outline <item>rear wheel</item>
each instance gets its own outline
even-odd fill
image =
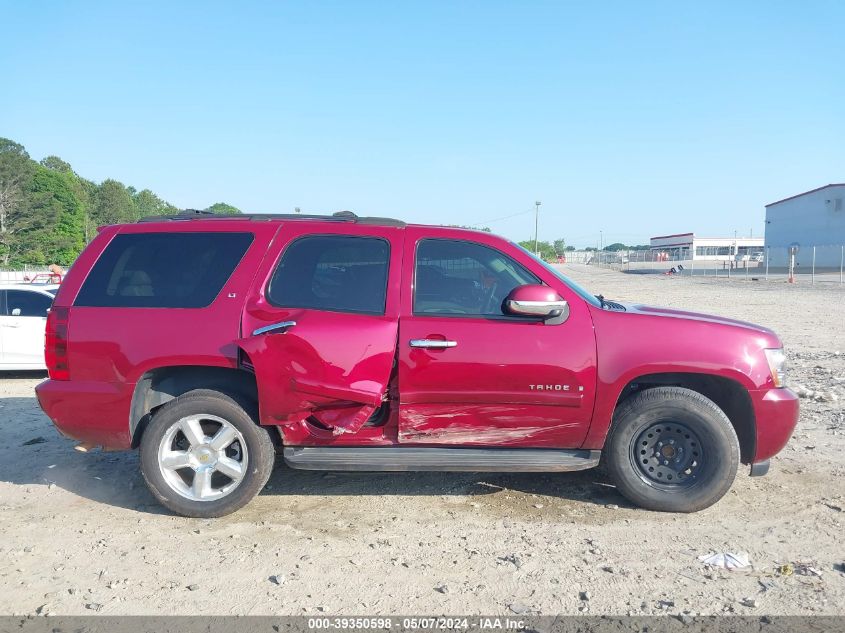
[[[640,392],[622,403],[616,411],[604,454],[607,471],[621,493],[635,504],[651,510],[681,512],[694,512],[712,505],[726,493],[734,481],[739,463],[739,442],[730,421],[715,403],[695,391],[677,387],[658,387]]]
[[[192,517],[218,517],[234,512],[250,501],[265,485],[272,471],[275,453],[273,444],[267,431],[257,425],[243,407],[229,396],[212,390],[193,390],[165,404],[153,417],[141,440],[140,452],[141,470],[148,487],[160,503],[175,513]]]

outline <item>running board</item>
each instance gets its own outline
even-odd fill
[[[292,468],[308,470],[361,471],[430,471],[453,472],[562,472],[588,469],[597,466],[600,460],[600,451],[593,450],[466,448],[369,447],[284,447],[284,461]]]

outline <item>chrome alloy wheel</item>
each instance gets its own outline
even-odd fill
[[[193,501],[210,501],[220,499],[236,489],[247,473],[248,463],[248,453],[243,436],[232,424],[220,417],[208,414],[198,414],[182,418],[168,429],[161,440],[158,451],[158,463],[161,474],[170,488],[179,495]]]

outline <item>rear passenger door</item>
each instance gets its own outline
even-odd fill
[[[246,355],[244,361],[253,366],[257,379],[263,424],[296,424],[312,418],[338,435],[357,432],[386,398],[394,360],[398,328],[399,294],[403,233],[399,227],[321,223],[317,229],[292,223],[282,226],[280,236],[259,273],[255,287],[245,306],[239,345]]]

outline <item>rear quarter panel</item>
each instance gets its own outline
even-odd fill
[[[180,365],[203,365],[236,367],[237,361],[237,347],[234,342],[239,337],[240,315],[249,287],[270,242],[278,229],[279,224],[239,221],[217,221],[176,226],[166,223],[107,227],[84,252],[71,269],[56,298],[56,305],[72,306],[87,273],[113,237],[118,234],[158,232],[251,231],[255,238],[235,270],[213,302],[205,308],[132,308],[72,307],[68,333],[68,353],[72,381],[88,381],[135,384],[145,372],[158,367]]]

